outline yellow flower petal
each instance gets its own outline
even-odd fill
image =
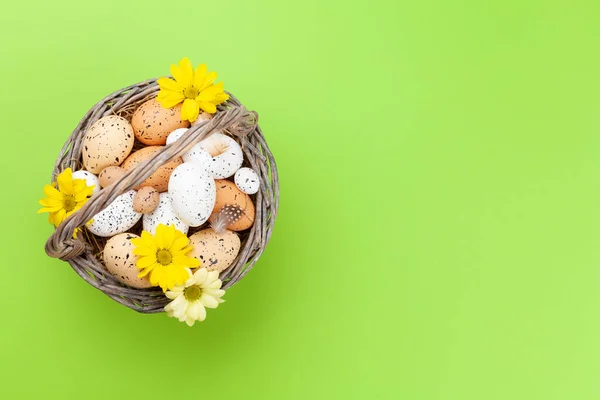
[[[206,64],[200,64],[197,68],[195,72],[194,81],[194,87],[199,90],[203,84],[205,80],[207,73],[207,68]]]
[[[155,256],[157,252],[157,250],[144,246],[139,246],[133,248],[132,253],[135,255],[143,257],[144,256]],[[135,246],[132,239],[131,241],[134,246]]]
[[[44,188],[44,194],[49,198],[55,199],[61,202],[62,202],[63,198],[63,195],[54,187],[50,185],[45,185]]]
[[[64,208],[61,208],[60,210],[56,212],[53,216],[54,222],[55,227],[58,227],[66,218],[66,212]]]
[[[177,82],[183,87],[190,87],[193,83],[193,78],[194,73],[192,65],[190,61],[186,56],[180,61],[179,66],[171,65],[171,73]]]
[[[185,98],[183,93],[178,93],[170,92],[166,93],[161,96],[162,92],[157,96],[157,100],[163,108],[171,108],[181,103]]]
[[[206,112],[213,114],[216,112],[216,105],[209,102],[201,102],[197,104],[199,104],[200,108]]]
[[[70,168],[67,168],[57,176],[58,187],[60,191],[65,194],[73,194],[73,185],[72,172]]]
[[[44,198],[40,200],[39,199],[39,204],[46,207],[58,206],[61,207],[63,203],[62,200],[60,200],[53,198]]]
[[[196,268],[200,266],[200,261],[196,258],[178,254],[173,257],[173,263],[182,265],[189,268]]]
[[[171,249],[175,252],[180,251],[185,248],[189,242],[189,239],[184,235],[180,235],[174,239],[171,245]]]
[[[172,245],[175,238],[176,233],[176,229],[174,225],[170,225],[164,229],[163,230],[162,235],[164,248],[171,250]]]
[[[218,76],[216,72],[209,72],[204,80],[201,86],[196,88],[201,91],[210,86],[216,80]]]
[[[183,106],[181,112],[181,120],[188,120],[193,123],[197,118],[199,114],[199,107],[198,103],[194,100],[190,99],[184,99]]]
[[[154,266],[152,266],[142,270],[138,275],[138,278],[141,278],[149,274],[153,270]]]
[[[216,94],[214,100],[211,102],[216,105],[219,104],[220,104],[228,100],[229,99],[229,95],[227,93],[224,92]]]
[[[183,93],[184,88],[177,82],[172,79],[164,77],[157,79],[157,82],[161,90],[162,91],[179,93]]]
[[[152,266],[157,263],[156,257],[151,255],[147,256],[139,257],[136,263],[137,268],[141,269],[148,268]]]

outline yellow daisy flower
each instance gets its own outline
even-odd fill
[[[141,271],[138,276],[140,278],[149,274],[150,283],[154,286],[160,286],[163,290],[167,290],[184,283],[190,278],[191,273],[190,268],[196,268],[200,266],[200,261],[195,258],[187,256],[187,253],[192,250],[192,246],[188,246],[189,242],[188,237],[178,230],[172,225],[168,226],[161,224],[157,227],[155,236],[143,230],[140,238],[131,239],[131,243],[135,246],[133,253],[139,257],[136,264]]]
[[[77,211],[86,203],[93,192],[94,186],[87,186],[85,179],[72,179],[72,168],[67,168],[57,176],[57,182],[53,182],[52,185],[45,185],[44,190],[45,197],[38,202],[43,206],[37,213],[49,212],[49,222],[57,227],[68,217]]]
[[[163,108],[171,108],[183,102],[181,113],[181,119],[193,122],[196,120],[201,110],[212,114],[216,112],[216,106],[229,99],[229,95],[223,91],[223,83],[213,84],[217,77],[216,72],[207,72],[207,67],[205,63],[198,66],[195,72],[189,59],[187,57],[182,59],[178,65],[171,65],[170,70],[174,79],[164,77],[157,80],[160,89],[157,100]]]

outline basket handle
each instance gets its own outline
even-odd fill
[[[203,140],[215,132],[226,130],[230,133],[239,137],[244,137],[255,129],[258,116],[256,112],[246,110],[243,106],[232,106],[222,111],[217,112],[214,117],[189,128],[185,135],[175,142],[163,148],[152,158],[147,160],[130,170],[117,181],[108,187],[95,194],[84,204],[82,208],[67,218],[53,233],[46,242],[45,249],[48,256],[66,261],[74,258],[91,249],[90,245],[78,238],[73,238],[76,229],[82,226],[110,204],[120,195],[138,186],[164,164],[182,155],[191,149],[194,145]]]

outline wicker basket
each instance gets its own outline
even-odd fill
[[[257,124],[257,114],[246,110],[236,98],[230,94],[230,99],[219,107],[213,119],[192,126],[181,139],[161,150],[155,157],[144,162],[128,172],[117,182],[93,195],[87,203],[57,228],[47,242],[45,249],[49,256],[65,260],[87,282],[114,300],[141,313],[161,313],[168,301],[160,288],[136,289],[121,284],[105,268],[102,261],[102,253],[106,239],[95,236],[85,229],[73,239],[74,230],[83,225],[120,195],[139,185],[162,165],[190,150],[194,145],[217,131],[223,131],[236,138],[244,152],[244,164],[258,173],[261,185],[259,192],[251,196],[256,208],[254,223],[250,229],[240,233],[241,249],[233,264],[219,275],[225,289],[230,287],[240,280],[254,265],[264,250],[271,236],[277,212],[279,195],[278,176],[275,161]],[[88,128],[101,117],[115,114],[130,120],[135,109],[144,102],[156,96],[159,89],[155,78],[122,89],[108,96],[96,104],[83,118],[63,147],[54,167],[52,181],[63,170],[70,167],[74,170],[81,169],[82,140]],[[142,230],[140,221],[130,232],[138,233]],[[191,228],[190,234],[204,227]]]

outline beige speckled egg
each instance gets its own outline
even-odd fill
[[[133,207],[136,212],[144,214],[151,213],[157,206],[159,202],[159,192],[154,187],[150,186],[146,186],[139,189],[135,195],[133,201]]]
[[[140,187],[148,186],[152,186],[160,192],[166,192],[168,188],[168,184],[171,174],[175,168],[183,162],[180,157],[162,166],[141,184]],[[123,162],[122,167],[126,170],[131,170],[139,164],[145,161],[161,150],[164,146],[147,146],[133,153]]]
[[[250,196],[240,191],[233,182],[226,180],[215,180],[216,188],[216,199],[213,211],[213,216],[222,210],[226,205],[231,206],[238,206],[241,211],[241,217],[235,222],[227,225],[227,229],[235,231],[241,231],[250,228],[254,222],[255,214],[255,208]]]
[[[104,188],[112,184],[121,178],[127,171],[123,168],[119,166],[108,166],[101,171],[98,178],[100,185]]]
[[[117,165],[121,164],[130,153],[133,147],[134,141],[133,129],[129,122],[123,118],[115,115],[99,118],[87,131],[82,142],[82,158],[83,164],[86,170],[95,174],[99,174],[102,170],[108,166]]]
[[[135,137],[141,142],[147,145],[164,145],[169,134],[176,129],[190,127],[189,121],[183,121],[180,119],[181,111],[181,104],[169,109],[163,108],[154,97],[142,104],[134,113],[132,117],[132,124]]]
[[[148,277],[139,278],[137,277],[140,271],[136,266],[137,256],[132,253],[134,247],[130,239],[137,238],[140,236],[130,233],[121,233],[109,239],[106,244],[103,253],[103,257],[104,263],[108,271],[119,281],[131,287],[143,289],[151,287]]]
[[[194,248],[187,255],[197,258],[202,262],[201,267],[205,267],[210,271],[215,270],[221,272],[231,265],[240,251],[240,240],[237,234],[231,231],[227,230],[222,233],[218,233],[210,228],[195,233],[189,237],[190,243]]]

